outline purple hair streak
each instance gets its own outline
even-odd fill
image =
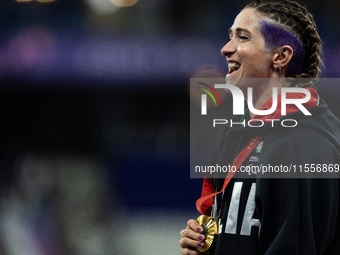
[[[287,45],[291,46],[294,52],[293,56],[287,68],[286,75],[291,77],[300,74],[304,71],[305,63],[305,52],[302,44],[295,34],[286,28],[277,24],[268,21],[262,20],[260,24],[262,36],[264,37],[265,43],[266,48],[270,49],[274,49],[276,47]]]

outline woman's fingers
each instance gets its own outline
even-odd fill
[[[197,255],[202,254],[196,249],[199,248],[203,248],[205,244],[204,243],[205,238],[203,234],[203,228],[194,220],[189,220],[187,223],[187,228],[183,230],[180,231],[180,234],[181,238],[179,242],[179,244],[181,248],[181,254],[186,255]]]
[[[191,239],[196,240],[200,242],[204,242],[205,238],[205,237],[203,234],[203,228],[194,220],[189,220],[187,223],[187,229],[183,232],[185,233],[185,237],[187,237]]]
[[[201,253],[197,250],[193,250],[186,248],[182,248],[181,250],[181,254],[184,255],[199,255],[204,253]]]
[[[187,237],[183,238],[179,241],[179,243],[182,248],[186,248],[195,249],[204,247],[204,242],[195,240],[193,239],[191,239]]]
[[[201,254],[197,249],[197,248],[202,247],[204,247],[204,243],[200,243],[194,240],[192,240],[188,238],[181,238],[181,241],[180,239],[179,244],[181,248],[181,254],[184,255],[197,255]]]

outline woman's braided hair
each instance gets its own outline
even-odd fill
[[[301,39],[305,52],[305,64],[304,71],[300,74],[293,76],[297,78],[317,78],[320,65],[323,65],[320,55],[322,49],[321,40],[317,31],[317,28],[312,16],[305,7],[294,1],[286,0],[255,0],[244,7],[247,8],[255,8],[258,12],[264,16],[274,20],[280,24],[290,27]]]

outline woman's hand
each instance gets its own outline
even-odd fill
[[[179,244],[181,248],[181,254],[184,255],[196,255],[203,254],[198,251],[197,248],[203,248],[204,246],[204,242],[205,238],[203,234],[202,236],[203,231],[202,227],[194,220],[192,219],[187,222],[187,227],[186,229],[181,231],[180,234],[181,238],[179,242]]]

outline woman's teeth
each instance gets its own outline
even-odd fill
[[[240,66],[241,65],[235,62],[231,62],[233,63],[228,63],[229,73],[229,74],[239,69]]]

